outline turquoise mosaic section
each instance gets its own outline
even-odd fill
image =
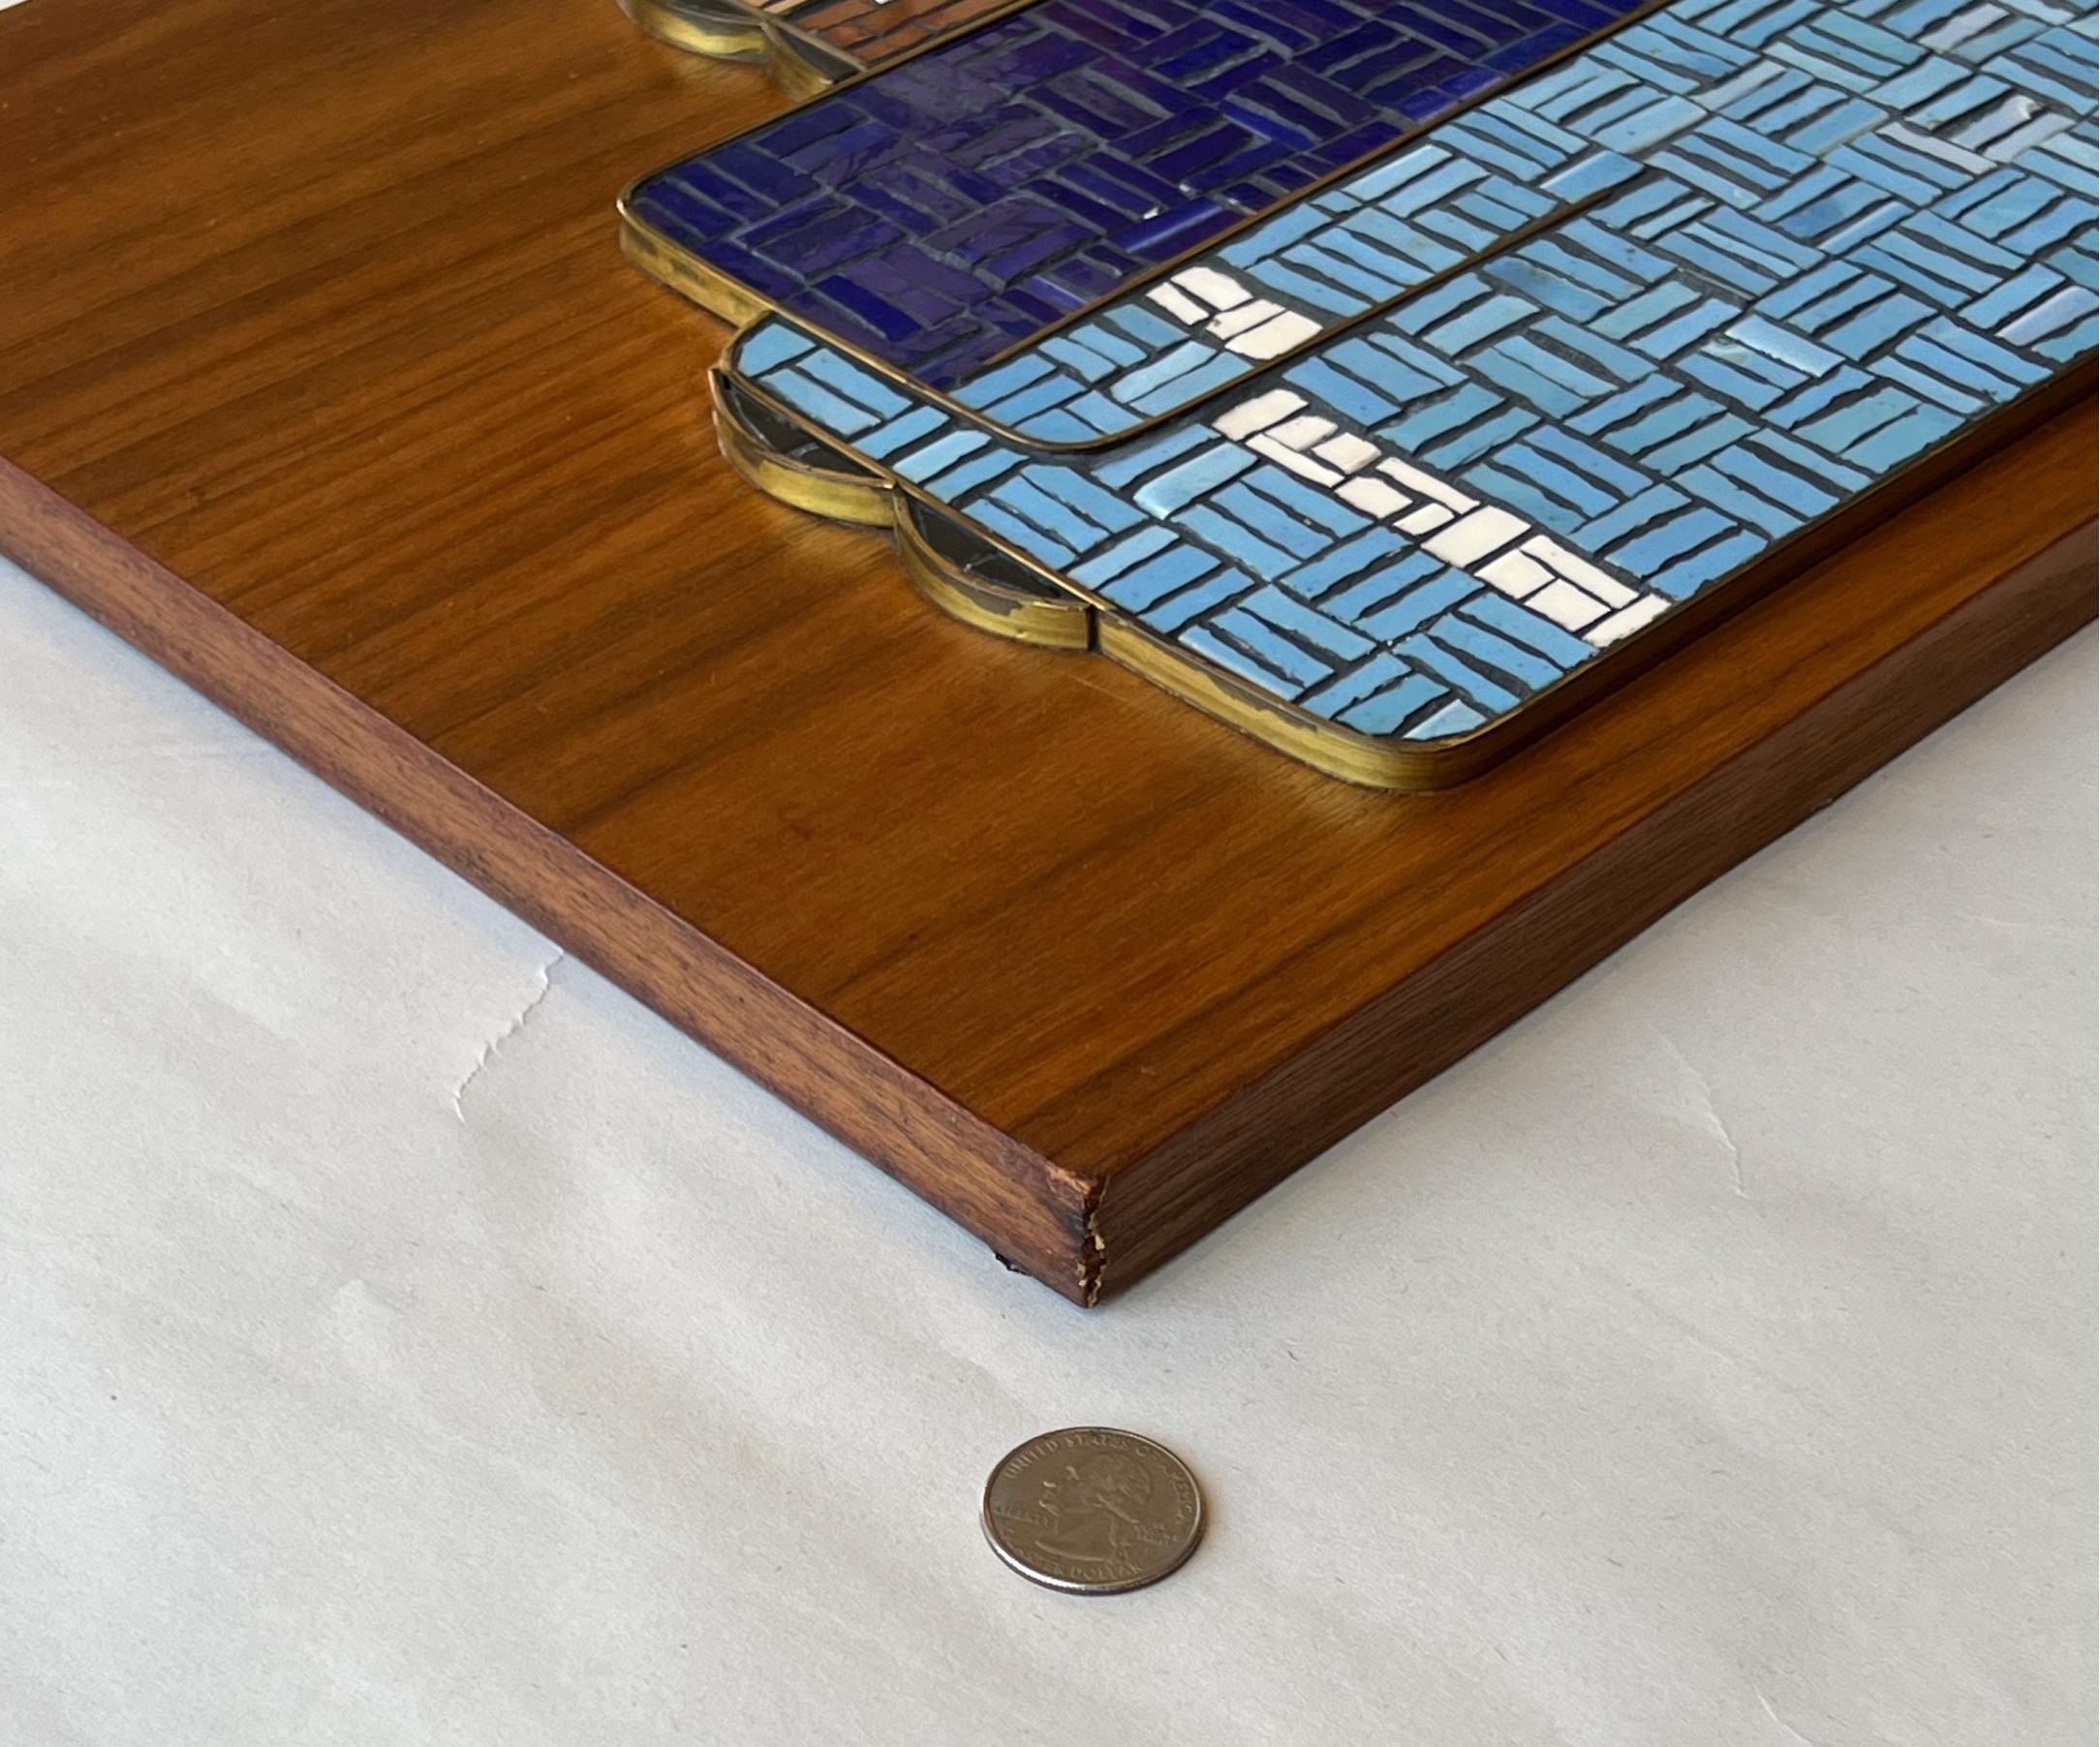
[[[1282,700],[1367,734],[1423,741],[1478,728],[2090,354],[2095,345],[2094,10],[2038,0],[1683,0],[1435,132],[1343,186],[1276,216],[1166,282],[1030,346],[1001,369],[1036,374],[983,398],[988,415],[1037,437],[1020,443],[868,367],[782,318],[760,322],[734,349],[738,374],[844,447],[910,482],[938,505],[1153,630]],[[1141,436],[1086,451],[1038,446],[1089,393],[1143,417],[1142,397],[1201,395],[1200,406]],[[1269,364],[1242,353],[1213,381],[1234,293],[1265,298],[1315,324]],[[1374,257],[1377,216],[1436,244]]]

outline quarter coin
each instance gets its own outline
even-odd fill
[[[1076,1594],[1112,1594],[1136,1589],[1170,1575],[1189,1557],[1203,1530],[1203,1505],[1197,1483],[1187,1465],[1164,1447],[1136,1434],[1104,1426],[1064,1428],[1030,1439],[1003,1457],[987,1481],[982,1507],[982,1527],[995,1552],[1019,1575],[1051,1588]]]

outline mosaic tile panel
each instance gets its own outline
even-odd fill
[[[645,178],[630,195],[630,212],[670,243],[803,321],[942,389],[957,385],[1007,349],[1560,52],[1641,9],[1635,0],[1042,0]]]
[[[866,366],[796,322],[768,318],[736,343],[735,369],[802,420],[992,537],[1187,650],[1311,714],[1368,734],[1419,742],[1478,729],[2081,360],[2095,350],[2093,9],[2037,0],[1683,0],[1440,128],[1428,141],[1483,178],[1546,144],[1567,165],[1623,159],[1585,200],[1482,227],[1473,253],[1146,435],[1096,451],[1055,451],[1013,441]],[[1169,283],[1194,305],[1225,310],[1206,283]],[[1209,322],[1158,299],[1160,322]],[[1060,361],[1054,335],[1022,352]]]

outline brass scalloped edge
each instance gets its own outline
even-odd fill
[[[724,16],[718,21],[695,17],[659,0],[621,0],[622,9],[644,33],[673,47],[710,58],[746,61],[765,58],[768,47],[766,34],[757,19]]]
[[[714,369],[708,374],[718,445],[734,472],[755,489],[791,507],[838,521],[887,529],[897,522],[890,485],[848,462],[836,469],[820,467],[777,449],[744,420],[726,398],[724,373]]]
[[[914,499],[899,494],[895,500],[894,528],[901,565],[915,589],[940,610],[982,632],[1037,647],[1067,651],[1084,651],[1096,647],[1097,616],[1089,604],[1050,583],[1039,594],[1020,591],[955,566],[930,543],[919,527],[922,510]]]
[[[903,570],[917,592],[942,612],[979,630],[1035,646],[1070,651],[1093,649],[1222,722],[1325,774],[1369,787],[1426,790],[1464,781],[1479,766],[1442,751],[1385,746],[1343,728],[1315,722],[1116,614],[1103,614],[1075,595],[1066,603],[1047,598],[1065,593],[1056,578],[1038,570],[1044,594],[1025,595],[961,569],[933,548],[915,524],[920,511],[911,496],[840,453],[838,469],[823,468],[779,451],[739,416],[725,395],[730,384],[757,399],[757,390],[721,364],[707,372],[715,429],[726,460],[755,488],[789,506],[863,526],[890,528]]]
[[[812,444],[837,457],[838,467],[823,467],[781,451],[740,415],[726,394],[735,378],[719,366],[708,373],[715,431],[720,448],[733,470],[757,490],[793,508],[860,526],[887,529],[894,534],[902,569],[917,591],[944,613],[989,634],[1044,648],[1083,651],[1094,644],[1093,608],[1044,576],[1039,594],[1011,589],[956,566],[931,543],[919,523],[924,511],[916,502],[825,444]]]
[[[621,0],[622,9],[644,33],[673,47],[708,58],[745,63],[761,63],[788,96],[796,101],[811,98],[864,70],[843,59],[834,71],[816,61],[813,49],[765,19],[742,16],[740,9],[726,9],[720,19],[699,18],[662,0]]]

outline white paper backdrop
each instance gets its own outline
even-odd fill
[[[0,569],[0,1742],[26,1747],[443,1743],[1517,1743],[2085,1747],[2094,1735],[2093,641],[2063,650],[1093,1318],[997,1268],[973,1241],[19,574]],[[1167,1585],[1105,1603],[1062,1599],[1014,1579],[979,1543],[975,1494],[996,1456],[1033,1431],[1093,1420],[1158,1435],[1198,1468],[1215,1516],[1207,1547]]]

